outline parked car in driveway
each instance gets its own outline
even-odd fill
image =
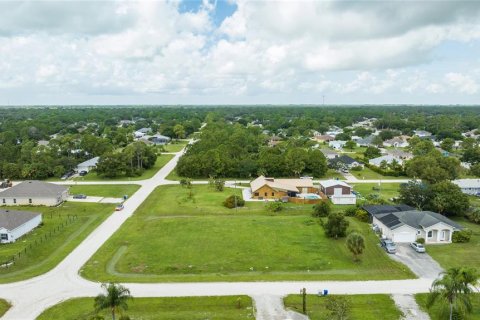
[[[416,242],[412,242],[410,245],[416,252],[420,253],[424,253],[426,252],[425,247],[424,245]]]
[[[120,211],[124,209],[124,208],[123,204],[120,204],[115,207],[115,211]]]
[[[87,175],[88,172],[84,170],[79,172],[79,176],[83,176]]]
[[[86,199],[87,197],[86,195],[82,194],[75,194],[74,196],[73,194],[73,199]]]
[[[392,240],[388,239],[381,239],[381,245],[385,250],[388,253],[395,254],[396,252],[396,246],[394,242]]]

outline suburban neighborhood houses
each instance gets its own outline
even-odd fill
[[[10,206],[31,205],[56,206],[67,200],[69,194],[68,190],[68,186],[64,186],[33,180],[26,180],[10,188],[0,192],[1,205],[5,206],[10,205]]]

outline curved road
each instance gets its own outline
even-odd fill
[[[0,285],[0,297],[7,300],[12,304],[12,308],[4,315],[3,319],[34,319],[47,308],[67,299],[78,297],[95,296],[101,292],[100,283],[89,281],[79,276],[79,270],[88,260],[135,211],[157,186],[178,183],[164,179],[175,167],[182,152],[180,152],[150,179],[139,181],[117,181],[113,184],[137,184],[141,185],[140,189],[124,203],[124,210],[112,214],[63,260],[52,270],[42,275],[23,281]],[[317,281],[299,282],[295,281],[275,282],[227,282],[193,283],[156,283],[148,284],[130,283],[124,284],[130,289],[133,296],[140,297],[197,296],[227,295],[248,295],[254,297],[263,296],[281,296],[300,292],[300,288],[306,288],[309,293],[315,293],[322,289],[327,289],[334,294],[370,294],[374,293],[397,294],[409,294],[427,292],[433,279],[413,279],[407,280],[373,281],[331,281],[323,282]],[[78,184],[105,184],[105,182],[78,182]]]

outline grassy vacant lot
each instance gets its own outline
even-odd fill
[[[439,304],[433,306],[429,309],[426,308],[426,303],[428,294],[415,294],[415,298],[420,307],[427,312],[432,320],[439,320],[448,319],[448,316],[441,318],[441,310]],[[472,299],[473,305],[473,312],[467,316],[464,320],[480,320],[480,294],[475,294]]]
[[[172,141],[171,143],[164,146],[163,145],[165,152],[178,152],[182,150],[188,143],[188,141],[182,140],[178,141]]]
[[[206,319],[215,320],[241,320],[254,319],[251,299],[247,296],[230,296],[226,297],[192,297],[170,298],[134,298],[128,304],[129,308],[125,313],[133,319],[154,320],[202,320]],[[94,315],[93,306],[93,298],[80,298],[66,301],[50,308],[43,312],[36,320],[43,320],[58,319],[71,320],[88,319]],[[107,319],[110,319],[110,311],[106,310],[99,314]]]
[[[360,192],[360,193],[364,198],[370,194],[378,194],[378,196],[387,200],[393,197],[397,197],[399,194],[400,183],[383,183],[383,181],[380,185],[377,183],[364,183],[352,184],[354,191]],[[377,188],[380,190],[375,190],[372,188]]]
[[[118,198],[124,195],[128,195],[129,197],[135,193],[139,189],[140,185],[75,185],[70,187],[70,194],[84,194],[88,196],[111,197]]]
[[[234,194],[241,195],[241,188],[225,188],[223,192],[217,192],[207,185],[193,185],[191,191],[193,195],[191,199],[189,196],[191,190],[178,185],[165,185],[157,188],[139,208],[139,212],[143,212],[153,216],[170,215],[228,215],[251,214],[270,214],[265,210],[266,202],[247,202],[243,208],[229,209],[222,205],[223,201],[229,196]],[[311,213],[312,209],[312,205],[307,205],[285,204],[283,214],[296,214]]]
[[[15,210],[25,210],[43,213],[43,225],[18,240],[14,243],[0,245],[0,262],[10,261],[15,254],[15,264],[7,268],[0,268],[0,283],[12,282],[29,278],[43,273],[51,269],[57,264],[69,253],[96,227],[111,213],[113,209],[112,205],[104,204],[67,202],[58,207],[15,207]],[[77,215],[76,219],[69,219],[69,216]],[[18,252],[22,252],[19,257]]]
[[[0,317],[1,317],[8,311],[11,306],[8,302],[2,299],[0,299]]]
[[[74,180],[81,181],[100,181],[104,180],[113,181],[135,181],[148,179],[153,177],[157,172],[159,170],[175,156],[173,155],[163,154],[159,156],[158,155],[155,165],[149,169],[144,171],[142,175],[133,177],[127,177],[123,176],[114,178],[108,178],[102,177],[97,175],[97,173],[93,171],[82,177],[78,177]]]
[[[403,179],[407,179],[407,177],[399,177],[385,176],[375,172],[369,168],[366,167],[360,171],[357,171],[351,170],[350,173],[359,179],[372,180],[377,180],[381,179],[382,180]]]
[[[345,177],[340,173],[335,170],[329,168],[325,176],[319,179],[322,179],[320,180],[329,179],[335,179],[337,178],[341,180],[345,179]]]
[[[393,301],[389,295],[383,295],[378,294],[374,295],[350,295],[344,296],[350,301],[351,311],[348,319],[353,320],[367,320],[387,319],[391,320],[398,319],[403,315],[396,307]],[[328,311],[325,307],[326,297],[322,297],[314,295],[307,295],[307,314],[311,320],[321,320],[328,319],[327,315]],[[284,299],[285,307],[298,312],[302,312],[302,297],[299,295],[289,295]]]
[[[446,245],[428,245],[427,248],[428,253],[437,261],[438,261],[443,268],[460,267],[474,267],[478,269],[480,265],[480,225],[474,224],[464,220],[457,220],[461,225],[473,231],[472,237],[469,243],[454,243]]]
[[[365,234],[367,246],[362,263],[354,263],[345,245],[345,239],[333,240],[325,237],[323,229],[315,219],[306,214],[269,216],[262,207],[264,203],[255,203],[249,214],[224,214],[226,209],[215,203],[226,196],[221,194],[216,200],[210,197],[215,191],[199,193],[199,186],[194,186],[199,194],[195,203],[187,205],[170,197],[173,191],[179,192],[179,186],[165,186],[158,189],[102,248],[93,256],[83,269],[82,274],[87,278],[103,281],[148,282],[171,281],[215,281],[305,279],[396,279],[413,277],[411,273],[403,266],[388,258],[378,245],[378,240],[364,223],[351,219],[351,229],[355,229]],[[206,191],[208,186],[202,186]]]

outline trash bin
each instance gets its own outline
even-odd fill
[[[123,198],[125,200],[127,200],[128,196],[129,195],[124,195]]]
[[[328,290],[326,289],[323,290],[323,295],[326,296],[328,295]]]

